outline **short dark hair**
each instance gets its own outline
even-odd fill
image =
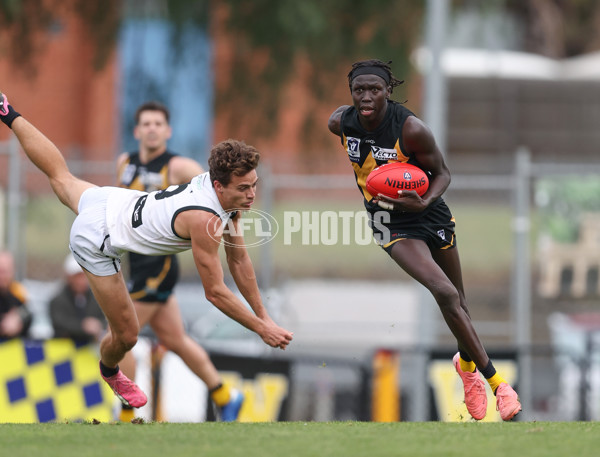
[[[389,78],[390,93],[392,93],[394,87],[398,86],[404,82],[403,80],[400,80],[393,76],[390,65],[393,61],[389,61],[386,63],[377,59],[370,59],[356,62],[352,64],[352,68],[348,74],[348,82],[351,91],[352,89],[352,83],[354,71],[359,68],[371,66],[381,68],[384,72],[388,74]]]
[[[161,103],[157,101],[149,101],[140,105],[137,109],[135,113],[135,121],[136,125],[139,124],[141,113],[145,111],[159,111],[163,113],[165,117],[168,125],[170,120],[170,115],[169,111],[167,107]]]
[[[208,162],[211,182],[218,181],[225,187],[230,183],[232,175],[238,176],[242,176],[257,168],[260,157],[260,155],[257,149],[241,141],[229,139],[216,144],[211,150]]]

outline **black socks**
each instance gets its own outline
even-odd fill
[[[119,371],[119,367],[117,364],[117,367],[113,368],[107,367],[100,361],[99,365],[102,376],[106,378],[116,375]]]

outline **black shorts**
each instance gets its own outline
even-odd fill
[[[134,253],[129,253],[130,271],[130,279],[128,283],[128,287],[131,298],[136,301],[145,302],[158,302],[165,303],[173,291],[179,277],[179,267],[176,255],[158,256],[147,256]]]
[[[375,212],[369,211],[369,222],[378,243],[389,255],[394,244],[398,241],[405,239],[415,239],[424,240],[430,249],[450,249],[456,247],[455,226],[455,220],[445,202],[441,199],[429,207],[426,211],[419,215],[415,213],[405,213],[408,217],[404,218],[403,213],[382,211]]]

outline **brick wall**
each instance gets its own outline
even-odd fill
[[[34,60],[35,75],[27,75],[8,59],[7,55],[0,50],[0,89],[9,95],[9,99],[17,109],[51,139],[63,152],[67,159],[114,160],[119,140],[117,99],[116,95],[118,75],[115,56],[111,56],[107,65],[100,71],[93,70],[93,49],[83,29],[84,25],[68,12],[64,12],[50,30],[39,31],[39,41],[42,45]],[[26,181],[28,191],[48,190],[45,180],[28,177]],[[100,184],[112,183],[112,177],[95,175],[91,179]],[[0,132],[0,141],[6,140],[10,133],[5,127]],[[0,42],[9,43],[6,37],[7,31],[0,31]],[[0,178],[4,185],[5,173],[0,173]],[[81,176],[86,178],[86,171]]]

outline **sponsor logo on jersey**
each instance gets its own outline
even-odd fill
[[[145,205],[148,196],[144,195],[138,199],[135,205],[134,210],[132,214],[132,227],[137,228],[143,224],[142,215],[142,211]]]
[[[383,148],[373,145],[371,149],[372,149],[372,153],[373,157],[377,160],[397,160],[397,153],[396,149],[391,149]]]
[[[362,141],[358,138],[352,137],[347,137],[347,152],[351,160],[354,159],[359,159],[360,155],[360,141]]]

